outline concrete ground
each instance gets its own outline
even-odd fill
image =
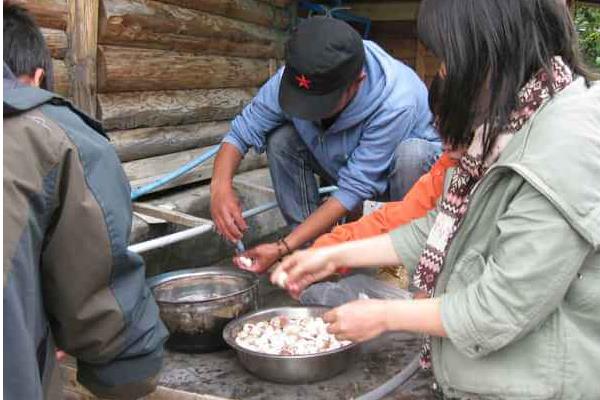
[[[243,369],[232,350],[228,350],[205,354],[185,354],[168,351],[159,383],[159,390],[147,400],[180,399],[193,400],[242,399],[252,400],[273,399],[291,400],[296,399],[334,400],[354,398],[381,385],[406,366],[419,351],[420,339],[414,335],[402,334],[391,334],[373,341],[362,346],[359,356],[346,372],[329,380],[307,385],[283,385],[260,380]],[[176,269],[216,265],[230,266],[234,249],[212,231],[197,238],[144,254],[149,276]],[[148,200],[152,205],[161,205],[200,217],[209,218],[210,193],[208,186],[196,186]],[[262,169],[236,176],[234,185],[240,196],[245,210],[275,200],[267,169]],[[278,208],[247,220],[251,228],[244,240],[247,247],[277,237],[283,232],[285,225]],[[132,231],[133,242],[138,242],[177,231],[184,228],[164,223],[150,223],[136,217]],[[403,389],[387,398],[393,399],[430,399],[429,377],[420,371]],[[261,281],[262,308],[297,304],[284,291],[269,284],[267,277],[263,274]],[[72,379],[73,393],[85,393]],[[76,397],[81,400],[90,397]]]
[[[305,385],[287,385],[274,383],[262,380],[248,373],[237,360],[234,350],[228,350],[205,354],[185,354],[173,352],[167,352],[165,363],[159,382],[161,386],[193,394],[214,396],[219,399],[236,399],[259,400],[273,399],[290,400],[302,399],[331,400],[352,399],[377,387],[392,377],[411,361],[420,349],[421,339],[414,335],[398,333],[384,336],[362,346],[359,356],[346,372],[329,380]],[[388,399],[419,400],[431,399],[429,375],[419,371],[404,388],[387,397]],[[286,292],[269,284],[264,276],[261,280],[262,308],[297,304]]]

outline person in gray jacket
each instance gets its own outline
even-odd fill
[[[163,345],[168,333],[159,318],[158,308],[145,282],[143,259],[127,250],[131,221],[130,188],[119,161],[98,123],[76,109],[67,101],[44,89],[52,90],[51,59],[41,33],[23,9],[4,4],[4,93],[3,100],[4,212],[3,243],[4,381],[3,398],[7,400],[33,400],[62,398],[62,388],[55,357],[56,345],[77,359],[77,380],[99,397],[133,399],[153,391],[162,364]]]

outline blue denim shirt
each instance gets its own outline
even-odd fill
[[[332,126],[323,131],[319,122],[297,119],[285,114],[279,105],[278,94],[283,68],[266,82],[253,100],[232,123],[231,130],[223,141],[234,145],[244,155],[251,146],[258,152],[265,151],[267,135],[277,127],[291,122],[304,142],[327,173],[336,180],[339,189],[334,196],[349,210],[353,209],[364,200],[383,194],[387,189],[389,171],[393,164],[395,147],[406,139],[416,138],[439,142],[439,136],[431,124],[432,115],[429,109],[427,88],[412,69],[389,55],[373,42],[365,41],[366,60],[364,68],[367,76],[355,97]]]

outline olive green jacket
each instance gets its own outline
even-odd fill
[[[493,399],[600,399],[600,83],[588,88],[580,78],[545,104],[516,135],[473,192],[469,209],[451,245],[442,271],[438,278],[435,296],[441,299],[441,316],[448,338],[433,338],[432,348],[433,370],[436,379],[446,396]],[[413,272],[436,215],[434,210],[428,216],[391,233],[396,251],[406,266]]]

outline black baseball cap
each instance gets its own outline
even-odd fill
[[[307,120],[316,121],[329,116],[334,112],[344,92],[358,76],[363,68],[365,57],[365,52],[362,39],[358,32],[345,22],[328,17],[312,17],[301,22],[293,32],[286,45],[285,54],[285,66],[279,90],[279,102],[282,109],[291,116]]]

